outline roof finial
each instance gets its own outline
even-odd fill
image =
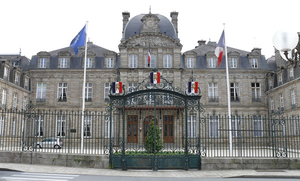
[[[149,14],[151,14],[151,4],[149,7]]]

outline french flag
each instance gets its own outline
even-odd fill
[[[152,84],[156,84],[160,83],[160,72],[151,72],[150,75],[150,81]]]
[[[148,56],[148,60],[147,58],[148,62],[148,67],[150,67],[151,54],[150,51],[150,45],[149,43]]]
[[[223,54],[225,47],[225,40],[224,29],[223,31],[220,38],[216,48],[215,50],[215,54],[218,58],[218,65],[219,67],[222,61]]]
[[[198,82],[188,82],[188,93],[198,93]]]
[[[113,82],[112,85],[112,92],[118,94],[122,93],[122,82]]]

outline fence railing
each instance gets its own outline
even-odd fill
[[[167,151],[182,150],[185,144],[188,144],[189,152],[195,152],[200,151],[201,156],[212,157],[277,157],[300,158],[300,121],[299,116],[288,117],[264,116],[257,115],[251,116],[231,116],[231,129],[229,129],[229,117],[220,115],[207,115],[204,117],[188,120],[186,128],[181,127],[185,119],[179,121],[180,125],[174,125],[174,134],[172,139],[177,140],[184,140],[186,130],[187,129],[188,142],[178,141],[178,145],[171,145],[176,142],[168,139],[169,143],[164,143],[162,151]],[[122,129],[123,124],[120,119],[116,120],[110,125],[103,112],[86,112],[83,116],[81,111],[47,111],[37,110],[30,112],[7,110],[4,109],[0,111],[0,151],[23,151],[46,152],[62,153],[85,154],[109,154],[109,137],[111,134],[113,143],[117,143],[120,138],[120,129]],[[38,144],[47,138],[59,138],[63,142],[59,149],[54,149],[54,143],[49,143],[39,148]],[[128,120],[126,120],[125,129],[125,144],[126,148],[136,148],[130,141],[128,137],[127,128]],[[138,128],[142,128],[142,124],[139,117],[137,124]],[[163,138],[164,130],[164,125],[159,126]],[[141,139],[138,145],[143,145],[143,140]],[[233,137],[230,141],[230,133]],[[175,110],[173,114],[178,114]],[[186,117],[182,114],[182,118]],[[142,115],[148,115],[143,113]]]

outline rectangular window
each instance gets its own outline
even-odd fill
[[[28,82],[28,78],[25,78],[24,81],[24,88],[28,90],[29,89]]]
[[[214,58],[210,58],[208,59],[209,63],[209,68],[215,68],[216,66],[216,59]]]
[[[187,58],[187,68],[194,68],[194,59],[192,58]]]
[[[19,85],[19,75],[16,71],[15,76],[15,84],[18,85]]]
[[[148,55],[145,56],[145,66],[147,69],[150,65],[150,68],[152,68],[156,67],[156,56],[152,54],[151,53],[150,64],[149,66],[148,62],[149,64],[148,59]]]
[[[61,58],[60,61],[60,68],[67,68],[67,58]]]
[[[86,68],[92,68],[92,58],[87,58],[86,61]]]
[[[292,116],[293,130],[293,134],[294,136],[298,136],[300,133],[299,134],[300,130],[300,126],[299,128],[300,124],[299,117],[297,118],[296,116]]]
[[[230,83],[230,97],[232,102],[238,102],[240,101],[240,97],[239,84],[237,83]]]
[[[254,137],[262,137],[263,135],[263,124],[261,116],[254,116],[253,119],[253,123],[254,133],[253,131]]]
[[[43,135],[44,131],[44,115],[40,115],[36,117],[35,124],[35,136],[42,137],[44,134]]]
[[[109,96],[110,84],[109,83],[105,83],[104,86],[104,99],[105,101],[109,101],[109,97],[108,94]]]
[[[218,87],[217,83],[209,83],[208,88],[208,94],[209,102],[216,102],[220,101],[218,99]]]
[[[4,80],[8,80],[8,68],[6,67],[4,67],[4,71],[3,78]]]
[[[92,85],[94,84],[90,83],[86,83],[85,90],[85,101],[90,102],[92,102]]]
[[[105,118],[105,126],[104,124],[105,128],[104,133],[105,134],[105,138],[109,138],[110,137],[110,133],[111,133],[111,137],[114,137],[114,122],[112,117],[111,122],[112,120],[111,124],[112,126],[110,130],[110,121],[108,116],[106,120]]]
[[[293,88],[291,91],[291,100],[292,108],[295,108],[296,104],[295,91]]]
[[[129,57],[129,68],[137,68],[137,55],[135,54],[130,54]]]
[[[235,58],[229,58],[229,64],[230,68],[237,68],[237,59]]]
[[[282,77],[282,73],[279,73],[278,76],[278,84],[281,85],[283,84]]]
[[[284,108],[284,100],[283,93],[280,93],[279,98],[280,96],[280,107],[283,108]]]
[[[172,68],[172,58],[170,54],[166,54],[165,56],[164,54],[164,68]]]
[[[106,67],[109,68],[113,68],[114,64],[113,65],[114,61],[113,63],[113,58],[107,58],[106,61]]]
[[[26,110],[27,101],[27,97],[24,97],[23,100],[23,104],[22,109],[25,110]]]
[[[251,83],[252,95],[252,102],[261,102],[261,92],[260,83]]]
[[[16,110],[17,110],[17,106],[18,102],[17,94],[14,94],[13,97],[13,109]]]
[[[47,58],[40,58],[40,67],[38,68],[46,68],[47,64]]]
[[[270,107],[272,113],[273,111],[274,113],[275,105],[274,101],[275,100],[271,99],[270,103],[271,109]]]
[[[294,68],[290,68],[290,80],[293,80],[294,78]]]
[[[250,60],[250,64],[252,68],[258,68],[258,59],[254,58],[253,58],[251,59]]]
[[[87,138],[91,138],[92,134],[91,135],[92,127],[92,115],[85,115],[84,120],[84,137]]]
[[[241,127],[240,120],[238,116],[232,116],[231,119],[231,126],[232,136],[235,137],[241,137]]]
[[[0,116],[0,136],[3,136],[4,134],[4,121],[3,116]]]
[[[188,125],[187,124],[188,128],[187,126],[188,132],[188,138],[195,138],[196,136],[196,114],[193,114],[188,116],[188,121],[187,123]]]
[[[273,78],[269,78],[269,89],[271,90],[273,87]]]
[[[210,116],[209,125],[209,137],[212,138],[218,138],[219,136],[219,121],[218,116]]]
[[[59,102],[66,102],[67,100],[67,83],[59,83],[58,86],[57,98]]]
[[[46,100],[46,83],[37,83],[36,99],[37,102],[42,102]]]
[[[60,137],[64,137],[66,133],[66,115],[62,114],[61,115],[57,115],[56,128],[56,135]]]
[[[2,94],[2,109],[6,109],[6,89],[3,89]]]

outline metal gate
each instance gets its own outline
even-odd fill
[[[183,169],[196,168],[200,169],[200,139],[199,135],[200,125],[201,113],[200,99],[201,97],[199,93],[185,93],[179,89],[173,87],[173,85],[161,76],[162,81],[156,84],[150,82],[150,79],[146,79],[135,87],[131,87],[128,92],[123,91],[116,94],[111,91],[110,98],[110,103],[107,110],[107,119],[110,123],[109,133],[110,139],[110,168],[120,168],[125,170],[129,168],[138,168],[158,170],[159,169]]]

